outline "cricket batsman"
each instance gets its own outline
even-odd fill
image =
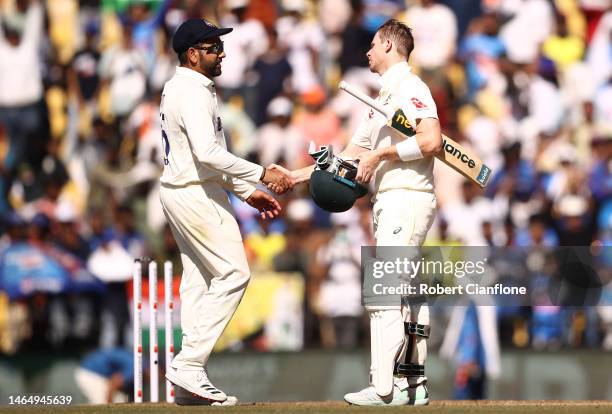
[[[244,160],[227,151],[213,78],[221,74],[221,64],[225,54],[220,37],[233,29],[219,28],[204,19],[188,19],[174,33],[172,45],[179,58],[180,65],[175,74],[164,86],[160,108],[164,165],[161,181],[160,197],[163,210],[181,253],[183,271],[180,288],[182,341],[182,348],[173,360],[171,369],[166,374],[166,378],[176,386],[175,402],[181,405],[236,405],[237,399],[216,388],[208,377],[206,365],[213,348],[238,306],[251,277],[240,232],[226,190],[230,191],[245,202],[259,210],[263,219],[277,217],[281,207],[272,196],[254,187],[260,181],[282,194],[293,186],[291,179],[283,173]]]
[[[339,157],[359,161],[355,181],[367,183],[374,179],[375,188],[373,214],[374,229],[377,248],[384,246],[421,246],[434,219],[436,208],[433,175],[434,155],[442,149],[442,136],[435,103],[428,88],[422,80],[412,72],[407,62],[414,46],[411,30],[401,22],[389,20],[379,28],[374,37],[367,55],[370,70],[380,75],[382,85],[377,101],[390,109],[401,109],[416,132],[410,139],[390,128],[385,117],[371,110],[355,132],[349,144]],[[426,340],[429,336],[429,310],[427,304],[398,300],[397,305],[365,306],[370,318],[371,350],[370,386],[358,392],[346,394],[344,398],[350,404],[368,406],[403,405],[428,405],[429,397],[426,386],[425,363],[427,355]],[[315,166],[290,172],[296,183],[309,181]],[[312,181],[310,189],[314,199],[319,200],[327,193],[327,197],[336,197],[328,188],[317,188]]]

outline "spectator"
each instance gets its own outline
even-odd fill
[[[146,91],[148,67],[145,54],[140,50],[136,48],[132,39],[133,27],[127,23],[123,25],[122,43],[104,52],[101,59],[99,70],[104,85],[108,85],[110,92],[110,105],[111,113],[121,121],[128,116],[144,96]]]
[[[332,215],[333,230],[329,242],[319,248],[316,257],[317,263],[326,270],[326,278],[321,284],[318,299],[318,306],[324,320],[331,323],[331,334],[326,341],[323,334],[324,345],[340,348],[357,348],[361,322],[362,309],[361,302],[361,269],[360,265],[361,247],[367,241],[358,223],[359,213],[355,208],[344,213]]]
[[[556,201],[553,207],[553,212],[556,218],[556,224],[559,234],[559,244],[562,246],[586,246],[590,245],[593,239],[594,235],[592,231],[592,214],[586,197],[575,194],[565,194]]]
[[[142,234],[137,230],[135,220],[134,213],[131,207],[126,205],[121,205],[116,208],[114,221],[116,229],[116,237],[131,257],[142,257],[146,255],[146,249],[145,240]]]
[[[250,229],[245,238],[245,243],[248,249],[252,254],[253,262],[251,266],[259,271],[266,271],[272,269],[272,261],[275,256],[284,250],[286,243],[286,237],[284,234],[285,226],[283,222],[279,219],[272,221],[264,221],[255,223],[255,220],[252,224],[258,227]]]
[[[502,168],[495,174],[487,187],[487,194],[491,197],[501,193],[513,200],[528,200],[536,189],[537,180],[535,171],[532,165],[527,161],[521,158],[521,144],[517,142],[507,144],[502,148],[502,152],[504,160]]]
[[[552,7],[548,1],[544,0],[521,0],[516,3],[513,17],[500,29],[500,37],[504,43],[509,60],[515,63],[525,64],[536,60],[542,43],[548,38],[553,31],[554,19]]]
[[[491,210],[490,200],[486,199],[476,185],[471,182],[465,181],[462,185],[462,190],[463,200],[446,206],[441,210],[448,225],[448,233],[451,238],[457,239],[467,246],[483,246],[487,245],[486,241],[482,232],[482,226],[483,222],[488,221],[493,217]]]
[[[105,284],[106,290],[102,298],[101,321],[99,345],[103,348],[111,348],[117,346],[125,346],[129,344],[130,332],[130,314],[128,306],[128,299],[126,282],[131,279],[133,266],[133,258],[115,237],[112,231],[107,230],[103,233],[98,246],[92,253],[87,262],[87,269]]]
[[[89,404],[98,404],[123,403],[130,401],[128,397],[132,392],[134,372],[134,363],[132,353],[124,349],[119,348],[104,349],[97,350],[85,356],[78,367],[75,372],[75,380],[79,388],[86,398]]]
[[[350,20],[341,34],[342,47],[338,61],[340,69],[343,74],[349,70],[357,67],[368,68],[368,64],[366,54],[370,47],[371,37],[371,33],[364,28],[363,23],[363,17],[364,7],[361,0],[351,0],[351,14]]]
[[[17,13],[10,16],[0,16],[0,123],[4,127],[9,143],[9,150],[1,164],[2,178],[0,182],[0,212],[6,212],[10,207],[5,199],[17,169],[24,159],[26,149],[31,143],[27,140],[38,139],[42,136],[43,117],[40,106],[43,95],[42,72],[43,64],[40,60],[40,48],[43,35],[43,9],[38,0],[17,2]]]
[[[228,147],[231,147],[233,153],[241,157],[247,158],[252,156],[255,151],[256,143],[256,127],[250,115],[246,113],[245,102],[240,95],[234,95],[229,100],[221,109],[221,116],[224,122],[223,126],[225,134],[229,137]]]
[[[488,85],[495,85],[501,82],[500,64],[500,60],[506,53],[505,47],[498,35],[498,17],[494,14],[486,14],[471,23],[468,33],[460,44],[459,53],[460,59],[465,63],[468,91],[468,98],[473,98],[476,92],[480,89]]]
[[[295,126],[304,137],[307,143],[313,141],[317,147],[324,145],[333,145],[337,150],[341,150],[345,145],[346,136],[342,128],[340,120],[333,110],[327,104],[327,94],[321,86],[315,85],[304,92],[301,96],[301,100],[304,106],[304,111],[296,115],[293,122]]]
[[[223,96],[225,101],[236,94],[245,98],[247,94],[244,88],[247,83],[247,75],[258,58],[269,49],[268,40],[264,26],[259,20],[248,17],[247,12],[250,0],[231,0],[224,2],[229,11],[222,20],[222,27],[232,27],[233,31],[224,37],[224,47],[227,53],[222,74],[214,82],[223,88]],[[247,106],[247,112],[253,108],[252,104]]]
[[[430,71],[444,68],[451,60],[455,52],[457,37],[457,23],[456,18],[452,11],[446,5],[438,3],[436,0],[420,0],[418,5],[415,5],[409,8],[405,18],[408,25],[412,30],[415,41],[415,46],[414,53],[411,55],[415,65],[420,68]]]
[[[293,106],[290,100],[284,97],[277,97],[271,101],[267,108],[268,116],[271,121],[265,124],[259,129],[257,143],[258,148],[259,160],[262,165],[268,165],[272,163],[281,163],[287,166],[291,171],[305,165],[302,161],[307,150],[307,145],[300,131],[290,123],[293,110]]]
[[[542,214],[534,214],[529,219],[528,230],[522,230],[517,234],[516,241],[516,245],[520,247],[553,247],[558,246],[558,238],[552,227],[548,224],[544,215]]]
[[[77,99],[79,106],[79,110],[85,111],[86,109],[91,114],[95,111],[97,102],[100,81],[98,71],[99,62],[101,56],[97,47],[97,43],[98,27],[93,23],[89,23],[85,29],[85,45],[75,53],[70,66],[69,83],[69,87],[71,92]]]
[[[611,164],[612,158],[612,139],[603,137],[595,137],[592,142],[593,161],[593,165],[590,171],[589,182],[589,188],[594,199],[599,205],[607,201],[609,202],[612,197],[612,168]]]
[[[257,80],[256,91],[256,105],[254,115],[255,125],[260,126],[268,120],[266,110],[271,100],[277,96],[285,94],[291,90],[288,82],[292,74],[292,70],[284,47],[279,44],[277,31],[273,30],[269,30],[267,34],[270,47],[263,55],[258,58],[253,67],[253,71]]]
[[[585,49],[585,45],[583,39],[577,35],[571,34],[568,30],[566,18],[563,14],[557,14],[556,19],[555,32],[545,40],[542,46],[542,51],[543,55],[555,63],[558,70],[563,70],[570,65],[582,59]]]
[[[90,252],[88,245],[80,234],[79,229],[78,217],[74,208],[67,202],[61,202],[55,210],[55,215],[51,225],[51,229],[52,235],[57,245],[77,257],[82,261],[85,262],[89,256]]]
[[[172,0],[160,0],[156,11],[152,13],[153,2],[146,0],[136,0],[129,3],[124,20],[124,25],[132,27],[131,35],[135,49],[142,51],[146,57],[146,63],[150,68],[155,61],[157,48],[156,41],[157,30],[163,22],[168,8]]]
[[[276,28],[281,44],[288,49],[288,57],[292,70],[292,88],[298,93],[302,93],[320,83],[321,79],[319,71],[325,44],[324,33],[316,20],[307,19],[305,15],[306,9],[306,0],[282,0],[281,5],[286,14],[277,20]]]

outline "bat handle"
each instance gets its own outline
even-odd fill
[[[393,111],[387,111],[381,103],[375,100],[363,92],[351,85],[345,81],[341,81],[338,85],[339,89],[343,90],[372,108],[384,115],[389,120],[393,115]]]

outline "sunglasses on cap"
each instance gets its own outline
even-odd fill
[[[223,53],[224,49],[224,45],[223,41],[220,41],[215,43],[210,46],[193,46],[193,48],[199,50],[203,50],[208,53],[215,54],[219,54]]]

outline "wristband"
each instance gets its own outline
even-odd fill
[[[423,155],[417,142],[416,138],[409,138],[396,144],[396,150],[400,159],[403,161],[411,161],[423,158]]]

